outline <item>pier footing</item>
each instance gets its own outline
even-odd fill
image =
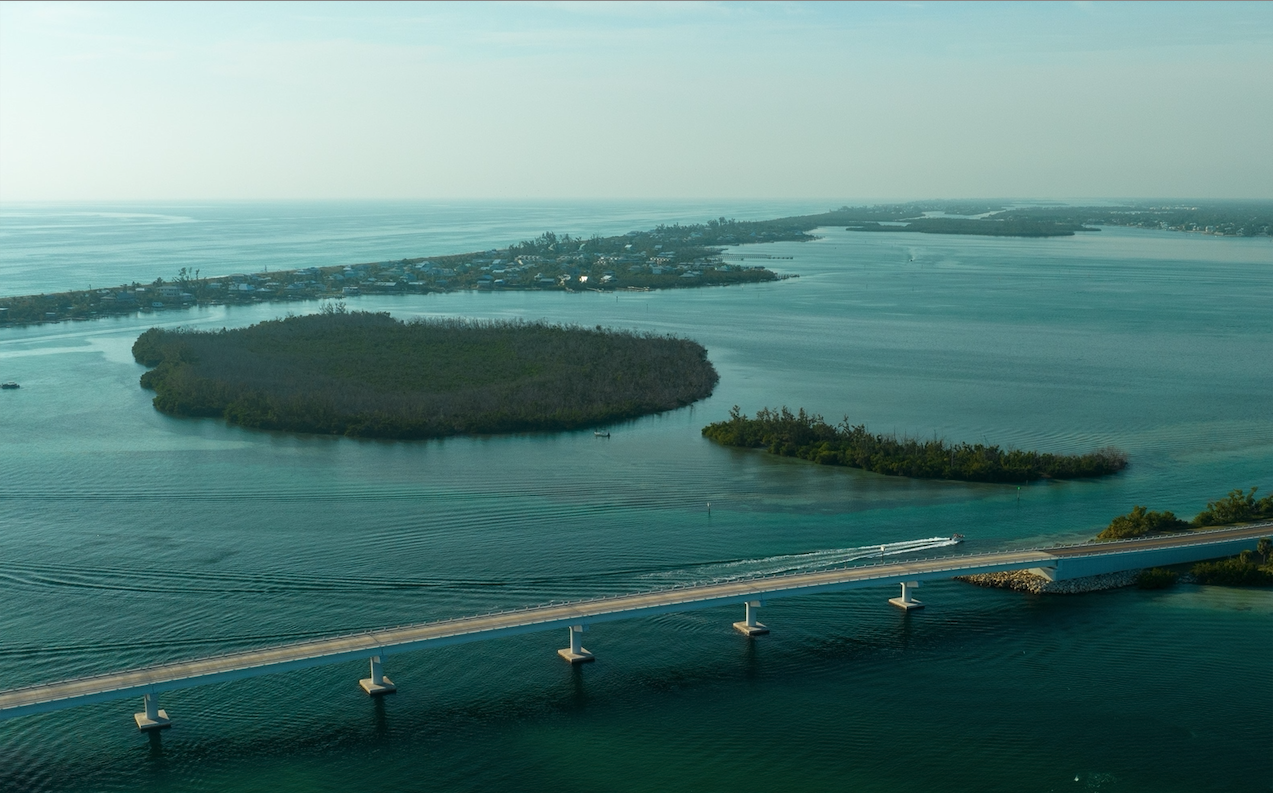
[[[907,600],[899,597],[889,599],[889,602],[894,605],[905,610],[910,610],[922,608],[925,606],[922,602],[913,599]]]
[[[595,661],[595,656],[584,648],[580,647],[578,653],[568,648],[558,649],[558,655],[572,664],[577,664],[591,662]]]
[[[587,629],[585,625],[570,626],[570,647],[559,650],[558,655],[572,664],[584,663],[595,661],[594,655],[581,646],[582,633]]]
[[[359,685],[368,695],[377,696],[396,693],[396,687],[389,678],[381,676],[381,683],[374,683],[371,678],[360,679]]]
[[[745,602],[745,620],[733,623],[734,628],[745,635],[749,636],[756,636],[765,635],[770,632],[768,628],[757,621],[757,611],[763,605],[763,601],[759,600],[754,600]]]
[[[139,730],[144,731],[167,729],[171,727],[171,722],[165,710],[158,709],[154,718],[148,716],[143,712],[135,713],[134,718]]]
[[[381,656],[371,656],[370,663],[370,677],[359,680],[359,685],[368,695],[379,696],[396,693],[396,687],[389,678],[383,676]]]
[[[171,727],[171,722],[165,710],[158,708],[158,694],[149,693],[143,695],[143,712],[135,713],[134,718],[139,730],[146,731],[165,729]]]
[[[907,611],[925,607],[922,602],[915,600],[911,597],[910,590],[919,586],[919,581],[901,583],[901,597],[888,599],[890,603]]]

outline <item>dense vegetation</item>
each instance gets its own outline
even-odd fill
[[[1132,538],[1158,532],[1186,530],[1190,524],[1179,519],[1170,511],[1159,512],[1149,511],[1144,507],[1136,505],[1130,513],[1114,518],[1109,525],[1097,538],[1103,540]]]
[[[1002,449],[997,446],[964,443],[950,446],[940,439],[924,440],[872,434],[862,425],[851,425],[847,418],[838,426],[828,425],[821,416],[803,411],[793,414],[785,407],[778,410],[763,409],[750,419],[734,407],[728,420],[703,427],[702,435],[726,446],[767,449],[770,453],[809,460],[820,464],[849,466],[887,475],[986,482],[1021,482],[1047,478],[1063,479],[1109,475],[1123,469],[1127,463],[1125,454],[1109,448],[1082,455],[1061,455]]]
[[[1136,581],[1138,587],[1142,589],[1162,589],[1171,587],[1179,580],[1179,573],[1166,568],[1152,568],[1141,571],[1137,576]]]
[[[1188,529],[1232,524],[1273,518],[1273,496],[1256,499],[1255,494],[1259,488],[1253,487],[1246,493],[1241,488],[1230,491],[1224,498],[1211,502],[1189,522],[1178,519],[1171,511],[1154,512],[1136,504],[1130,513],[1118,516],[1097,536],[1098,540],[1126,539]]]
[[[1273,565],[1270,564],[1268,546],[1269,540],[1261,540],[1263,551],[1263,558],[1257,562],[1258,554],[1248,550],[1243,551],[1238,556],[1216,561],[1199,563],[1193,566],[1190,572],[1198,583],[1230,586],[1273,586]]]
[[[155,368],[141,376],[142,387],[155,390],[154,407],[174,415],[223,417],[233,423],[255,428],[387,438],[428,438],[455,434],[574,429],[681,407],[710,394],[719,378],[701,346],[691,340],[645,334],[534,323],[439,320],[399,322],[385,314],[349,313],[329,306],[326,313],[265,322],[246,328],[213,332],[147,330],[132,346],[136,361]]]
[[[1194,526],[1212,526],[1266,519],[1273,519],[1273,494],[1257,500],[1255,494],[1259,488],[1253,487],[1246,494],[1240,488],[1230,491],[1225,498],[1208,503],[1206,508],[1195,516],[1192,522]]]

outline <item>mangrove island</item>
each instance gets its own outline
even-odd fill
[[[1223,498],[1212,501],[1190,521],[1181,520],[1171,511],[1152,511],[1137,504],[1129,513],[1115,517],[1097,537],[1097,542],[1149,537],[1273,519],[1273,496],[1255,497],[1258,488],[1253,487],[1247,492],[1240,488],[1232,490]],[[1195,583],[1228,586],[1273,586],[1273,543],[1267,538],[1261,538],[1253,549],[1244,550],[1238,556],[1186,565],[1176,565],[1180,569],[1158,568],[1142,571],[1137,579],[1137,585],[1147,589],[1168,588],[1183,579]]]
[[[725,446],[765,449],[772,454],[809,460],[820,464],[845,466],[893,476],[985,482],[1024,482],[1042,479],[1071,479],[1103,476],[1118,472],[1127,466],[1127,455],[1111,447],[1080,455],[1065,455],[1016,450],[1004,450],[995,445],[948,444],[941,439],[924,440],[872,434],[862,424],[852,425],[846,417],[840,425],[831,426],[819,415],[806,413],[802,408],[795,415],[785,407],[778,410],[762,409],[751,419],[734,406],[727,421],[710,424],[702,429],[702,435]]]
[[[643,333],[534,323],[453,319],[400,322],[386,314],[345,311],[343,305],[328,304],[322,313],[263,322],[246,328],[210,332],[151,328],[132,346],[135,360],[153,368],[140,377],[142,387],[156,391],[153,404],[160,411],[177,416],[216,417],[250,428],[381,438],[433,438],[453,435],[577,429],[679,408],[711,394],[719,378],[701,345],[687,339]]]
[[[1273,519],[1273,495],[1256,499],[1257,487],[1252,487],[1248,493],[1239,488],[1232,490],[1223,498],[1211,502],[1190,521],[1181,520],[1171,511],[1150,511],[1145,506],[1135,505],[1129,513],[1115,517],[1095,539],[1104,541],[1136,538],[1264,520]]]

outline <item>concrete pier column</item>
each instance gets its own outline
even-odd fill
[[[370,658],[370,677],[359,681],[360,685],[367,694],[374,696],[396,693],[396,686],[387,678],[383,674],[381,656],[377,655]]]
[[[134,718],[139,730],[146,731],[170,728],[171,722],[165,710],[158,708],[158,695],[154,693],[145,693],[143,699],[143,711],[135,714]]]
[[[909,610],[923,608],[924,604],[912,598],[910,590],[919,586],[921,582],[915,581],[909,582],[901,582],[901,597],[889,599],[889,602],[905,610]]]
[[[763,601],[757,600],[745,602],[745,621],[732,623],[734,628],[744,634],[750,636],[764,635],[769,633],[769,629],[765,626],[757,621],[757,610],[763,605]]]
[[[582,634],[588,626],[582,624],[570,626],[570,647],[559,650],[558,654],[572,664],[591,662],[595,660],[594,655],[582,647]]]

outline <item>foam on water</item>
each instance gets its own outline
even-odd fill
[[[851,562],[917,553],[958,545],[960,540],[949,537],[934,537],[922,539],[890,542],[851,548],[827,549],[803,553],[778,555],[761,558],[704,563],[693,567],[648,573],[641,578],[654,582],[672,585],[727,582],[746,578],[821,571],[847,566]]]

